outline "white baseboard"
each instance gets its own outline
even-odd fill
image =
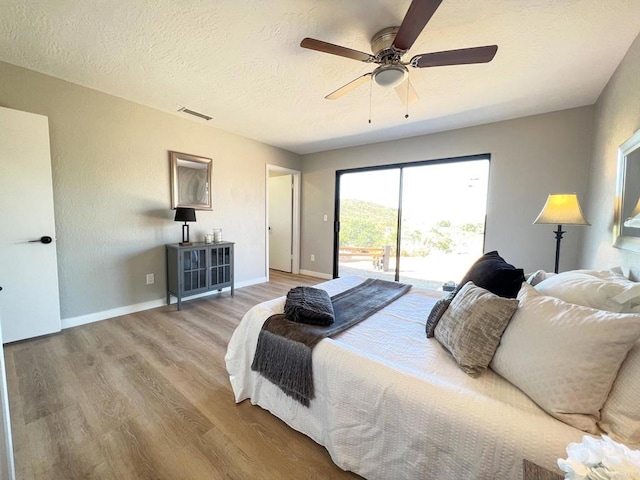
[[[261,277],[259,278],[246,281],[235,284],[235,288],[241,288],[249,286],[268,282],[268,278],[265,276],[266,277]]]
[[[166,297],[163,298],[141,303],[107,310],[65,319],[61,320],[62,329],[65,329],[112,318],[155,308],[161,307],[166,305]],[[237,289],[253,285],[267,282],[267,277],[262,277],[241,282],[234,285],[234,288]],[[204,297],[230,291],[229,286],[219,293],[217,290],[187,297],[183,301]],[[169,303],[174,304],[178,301],[172,296]]]
[[[62,329],[64,329],[116,317],[162,306],[166,304],[166,299],[163,298],[133,305],[122,307],[112,309],[74,317],[62,319],[61,322]]]
[[[305,275],[324,279],[329,280],[333,279],[333,276],[329,274],[311,271],[307,270],[302,270],[301,268],[300,273],[301,275]]]

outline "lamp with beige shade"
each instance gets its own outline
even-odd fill
[[[541,212],[535,220],[533,224],[557,224],[558,228],[554,232],[556,235],[556,246],[555,267],[554,272],[558,273],[559,264],[560,246],[561,240],[565,231],[562,230],[562,225],[590,225],[584,216],[576,194],[573,193],[569,194],[550,194]]]

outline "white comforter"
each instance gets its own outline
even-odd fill
[[[271,315],[283,312],[284,296],[258,305],[246,314],[231,338],[226,356],[226,363],[237,403],[246,399],[268,410],[291,426],[327,448],[334,462],[343,469],[353,471],[369,479],[417,479],[460,480],[483,479],[522,480],[522,460],[527,459],[548,468],[555,468],[556,459],[566,456],[565,449],[568,442],[579,441],[584,433],[549,416],[518,389],[490,370],[474,379],[462,372],[448,352],[434,339],[426,339],[425,320],[432,306],[443,293],[415,288],[385,309],[334,338],[322,340],[312,352],[316,396],[308,409],[288,397],[272,384],[250,369],[259,332],[264,321]],[[363,281],[360,277],[346,277],[318,285],[332,295]]]

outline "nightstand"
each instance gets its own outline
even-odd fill
[[[527,460],[523,460],[523,464],[524,480],[562,480],[565,478],[563,476],[553,472]]]

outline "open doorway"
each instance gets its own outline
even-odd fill
[[[269,268],[295,274],[299,274],[300,257],[300,172],[286,168],[273,165],[267,165],[266,184],[266,264],[266,277],[269,278]]]

